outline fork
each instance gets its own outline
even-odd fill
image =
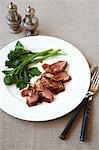
[[[84,99],[76,109],[75,107],[74,113],[73,111],[72,115],[65,128],[59,137],[60,137],[60,139],[64,140],[66,135],[68,131],[72,125],[74,121],[83,107],[87,105],[89,107],[86,107],[86,111],[85,111],[82,124],[83,124],[82,127],[80,139],[82,141],[84,141],[85,137],[86,139],[86,134],[87,130],[86,130],[88,122],[88,117],[90,116],[88,116],[90,112],[91,106],[91,100],[93,96],[98,88],[99,81],[98,72],[98,68],[96,65],[95,69],[96,68],[94,72],[93,73],[92,77],[91,78],[91,84],[89,90],[86,95]]]
[[[87,96],[89,96],[88,100],[85,102],[85,107],[84,111],[82,124],[80,136],[80,141],[86,141],[87,140],[87,136],[88,122],[90,114],[92,101],[93,99],[93,97],[97,90],[99,86],[99,76],[98,71],[95,71],[91,79],[91,83]]]

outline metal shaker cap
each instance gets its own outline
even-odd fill
[[[15,3],[10,2],[9,6],[8,4],[8,8],[9,10],[7,11],[13,11],[11,10],[16,11],[17,9],[17,5],[13,4]]]

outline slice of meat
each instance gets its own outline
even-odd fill
[[[37,91],[35,89],[35,92],[31,95],[33,96],[26,96],[26,100],[28,100],[26,102],[29,107],[33,106],[38,104],[39,100],[38,102],[39,96],[39,95]]]
[[[54,75],[55,74],[48,73],[46,72],[41,75],[45,77],[51,79],[55,81],[62,81],[64,83],[70,80],[71,78],[69,74],[65,71],[61,72],[60,72]]]
[[[43,76],[41,78],[41,84],[44,86],[42,87],[49,88],[50,85],[51,87],[50,82],[50,80]]]
[[[39,92],[41,98],[42,96],[43,100],[44,101],[50,103],[53,101],[54,97],[52,93],[49,89],[45,88],[42,92]]]
[[[44,70],[47,72],[54,74],[56,74],[56,73],[64,71],[67,65],[67,62],[63,61],[59,61],[55,63],[53,63],[53,64],[48,66],[47,68],[46,66]]]
[[[44,86],[43,86],[41,78],[39,78],[36,83],[35,86],[36,84],[36,90],[38,91],[39,95],[39,102],[41,103],[43,101],[49,102],[49,103],[53,101],[54,98],[52,92],[49,90]]]
[[[52,80],[52,84],[51,91],[55,94],[57,94],[65,90],[65,88],[64,84],[60,81],[57,82],[53,81]]]
[[[54,75],[53,80],[56,81],[62,81],[64,83],[70,80],[71,80],[71,78],[69,74],[65,71],[64,72],[60,72]]]
[[[21,96],[25,97],[28,96],[32,96],[33,92],[35,91],[34,87],[30,86],[29,85],[28,89],[26,89],[21,92]]]
[[[36,81],[35,86],[36,90],[39,91],[43,91],[44,87],[42,83],[41,78],[40,78]]]
[[[45,77],[42,76],[41,81],[41,82],[45,88],[47,88],[53,92],[55,94],[59,94],[57,93],[61,92],[65,90],[65,88],[64,84],[60,81],[57,82],[49,79]]]
[[[28,96],[28,90],[26,89],[27,90],[22,90],[21,92],[21,96],[24,97]]]
[[[46,72],[41,75],[47,78],[52,79],[54,78],[54,74],[47,72]]]

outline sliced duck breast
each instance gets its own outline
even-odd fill
[[[48,67],[42,67],[46,69],[43,69],[47,72],[54,74],[55,74],[59,72],[61,72],[65,70],[67,65],[67,62],[63,61],[58,61],[58,62],[51,64],[53,65],[48,65]]]
[[[39,92],[40,96],[41,98],[42,96],[43,101],[50,103],[52,102],[54,98],[53,94],[49,89],[45,88],[42,92]]]
[[[26,100],[28,100],[26,102],[29,107],[33,106],[38,104],[39,100],[38,102],[39,96],[39,95],[37,91],[35,90],[36,91],[32,93],[32,96],[26,96]]]

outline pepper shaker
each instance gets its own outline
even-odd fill
[[[39,24],[39,21],[37,17],[35,17],[35,9],[30,7],[30,6],[26,8],[25,18],[23,20],[23,25],[25,32],[26,36],[33,36],[38,34],[39,32],[37,28]]]
[[[22,18],[21,20],[21,15],[17,13],[17,6],[11,2],[8,6],[8,15],[6,17],[6,21],[10,28],[10,32],[15,34],[20,32],[21,30],[21,25],[20,27],[21,22]]]

